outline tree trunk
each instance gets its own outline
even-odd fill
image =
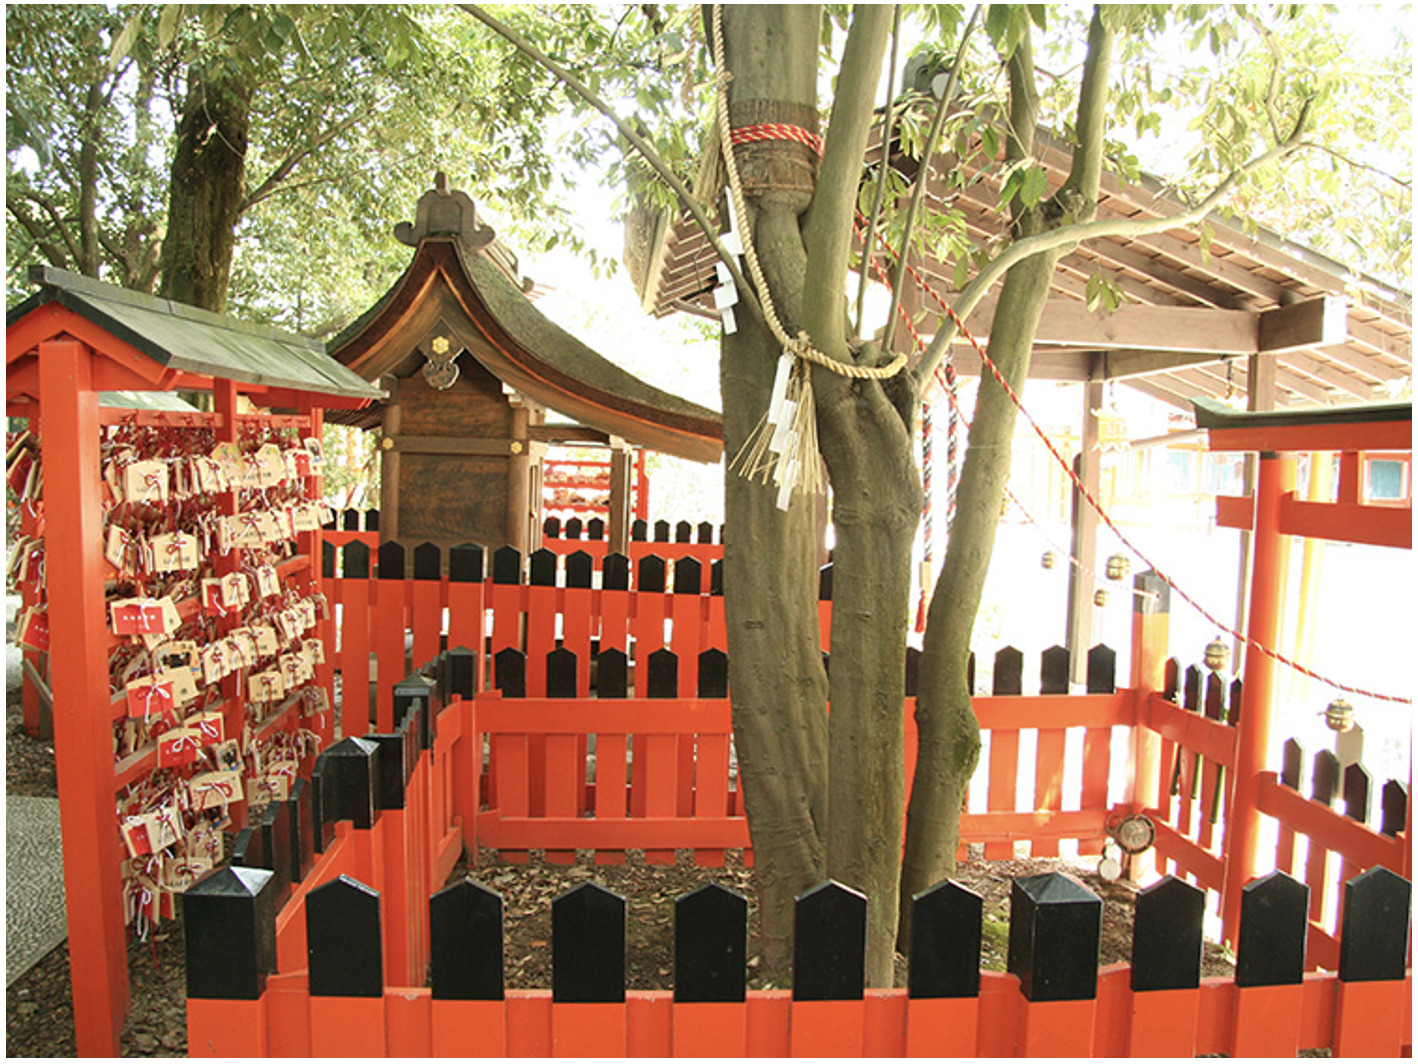
[[[763,942],[762,969],[777,982],[786,982],[791,966],[795,897],[824,879],[827,802],[827,690],[817,618],[817,546],[814,542],[814,506],[797,496],[786,512],[776,508],[776,488],[730,472],[725,463],[725,597],[731,694],[739,775],[750,827]],[[816,44],[820,18],[816,7],[733,5],[724,10],[725,48],[734,78],[730,85],[730,109],[795,108],[806,115],[815,104]],[[804,254],[797,219],[810,201],[812,187],[784,188],[805,173],[771,146],[757,145],[737,154],[752,216],[740,222],[750,227],[779,311],[792,317],[801,299]],[[746,312],[738,315],[739,331],[722,339],[721,369],[725,453],[731,459],[750,437],[768,406],[780,348],[770,332]]]
[[[189,88],[178,130],[169,191],[168,225],[163,245],[160,296],[217,312],[224,310],[234,247],[235,229],[244,195],[244,164],[247,151],[252,85],[229,68],[202,68],[195,65],[189,69]]]

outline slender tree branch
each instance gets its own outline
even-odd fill
[[[1247,174],[1284,158],[1301,147],[1298,128],[1291,138],[1255,157],[1228,175],[1198,205],[1174,215],[1149,219],[1109,218],[1061,227],[1024,238],[1012,244],[989,262],[963,289],[952,308],[961,321],[967,318],[1001,276],[1013,265],[1034,254],[1103,237],[1137,237],[1198,224],[1220,204]],[[954,317],[947,317],[914,370],[919,381],[927,380],[942,360],[945,351],[959,331]]]
[[[1077,146],[1065,186],[1082,196],[1085,202],[1082,206],[1090,221],[1096,209],[1096,198],[1102,170],[1113,33],[1104,23],[1100,8],[1095,7],[1089,26],[1086,59],[1081,78],[1076,127]]]
[[[551,73],[576,95],[612,122],[620,133],[643,158],[674,193],[705,235],[717,256],[727,267],[739,294],[740,301],[762,322],[763,313],[751,286],[742,273],[734,257],[723,246],[718,237],[717,229],[710,221],[704,209],[654,149],[637,131],[621,118],[596,94],[569,70],[547,56],[520,34],[475,4],[459,4],[462,10],[501,36],[534,62]]]
[[[883,342],[883,349],[890,353],[896,324],[898,307],[902,296],[914,227],[924,198],[935,152],[959,79],[969,41],[978,22],[980,6],[976,5],[962,34],[936,115],[924,146],[905,220],[899,255],[892,286],[892,295]]]
[[[1355,159],[1333,147],[1312,141],[1303,141],[1297,146],[1327,154],[1349,167],[1359,170],[1366,170],[1397,185],[1401,188],[1411,191],[1413,186],[1411,180],[1406,180],[1376,166]]]
[[[817,185],[803,225],[803,240],[807,255],[804,292],[841,292],[850,256],[854,213],[863,157],[874,114],[874,100],[891,23],[889,9],[875,5],[856,5],[847,35]],[[846,320],[840,305],[828,306],[829,300],[812,301],[804,309],[816,304],[821,310],[804,324],[818,349],[839,359],[846,355]]]
[[[344,132],[370,113],[370,109],[359,109],[341,121],[330,127],[300,148],[292,152],[243,200],[238,209],[238,214],[243,214],[249,209],[273,194],[303,160]]]
[[[890,54],[887,75],[887,87],[881,146],[881,154],[874,196],[863,244],[859,280],[854,335],[858,337],[862,334],[866,295],[875,251],[874,243],[888,176],[895,115],[895,76],[898,64],[901,11],[900,5],[893,5],[893,19]]]
[[[29,212],[20,198],[7,194],[7,208],[31,238],[38,249],[52,265],[65,269],[73,259],[65,255],[64,248],[49,238],[44,226]],[[65,236],[66,244],[72,247],[61,225],[59,229],[61,236]]]

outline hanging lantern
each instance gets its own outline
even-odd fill
[[[1054,568],[1057,560],[1057,554],[1052,550],[1045,550],[1041,557],[1041,564],[1043,569],[1050,570]]]
[[[1130,570],[1130,560],[1119,552],[1108,557],[1106,565],[1106,575],[1109,580],[1120,581],[1126,578]]]
[[[1109,599],[1109,591],[1105,588],[1100,588],[1095,591],[1093,598],[1095,605],[1101,607],[1106,606]]]
[[[1324,712],[1326,725],[1332,730],[1338,733],[1344,733],[1350,731],[1354,726],[1352,705],[1342,698],[1337,698],[1329,703]]]
[[[1230,658],[1230,649],[1221,639],[1219,635],[1206,645],[1204,656],[1204,662],[1207,668],[1214,672],[1218,672],[1227,666]]]

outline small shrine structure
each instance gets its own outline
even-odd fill
[[[449,545],[472,540],[494,548],[508,543],[525,553],[539,545],[542,499],[541,461],[549,444],[607,447],[611,455],[609,538],[612,550],[624,550],[629,538],[632,446],[705,462],[717,461],[722,451],[722,424],[716,412],[653,387],[610,362],[542,315],[529,299],[530,281],[518,279],[516,259],[479,218],[473,201],[439,174],[417,205],[416,221],[395,226],[396,238],[415,249],[409,267],[379,301],[329,344],[330,355],[365,379],[379,382],[389,398],[364,410],[330,418],[365,428],[382,427],[381,538]],[[547,423],[549,410],[572,423]]]

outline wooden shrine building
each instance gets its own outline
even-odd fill
[[[548,444],[600,445],[611,452],[610,537],[612,549],[624,549],[629,529],[630,447],[642,447],[698,461],[717,461],[722,449],[720,416],[714,411],[654,388],[601,356],[543,316],[528,298],[529,282],[518,282],[516,260],[479,219],[472,199],[438,175],[433,189],[420,198],[414,224],[399,223],[394,235],[415,250],[408,268],[383,297],[330,344],[329,354],[367,380],[380,382],[389,399],[339,420],[366,428],[382,427],[381,537],[448,545],[471,540],[493,547],[509,544],[525,552],[539,544],[542,492],[540,460]],[[572,423],[547,423],[549,410]]]

